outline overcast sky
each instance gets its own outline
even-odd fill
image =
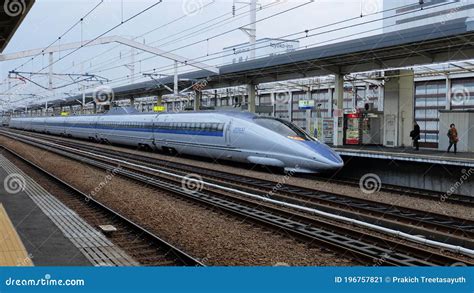
[[[235,4],[236,16],[232,17],[233,1],[215,0],[192,0],[176,1],[164,0],[159,4],[107,34],[107,36],[118,35],[130,38],[190,58],[204,57],[211,65],[222,65],[223,60],[221,52],[223,48],[248,41],[247,35],[238,28],[249,24],[248,6],[239,1]],[[257,18],[257,38],[280,38],[299,39],[301,48],[326,44],[330,42],[341,41],[346,35],[350,38],[363,36],[362,32],[371,31],[367,34],[380,33],[382,22],[376,22],[366,25],[357,26],[357,24],[381,17],[381,14],[359,18],[361,14],[365,15],[382,11],[382,1],[376,0],[317,1],[283,0],[260,0]],[[3,54],[38,48],[43,48],[55,41],[54,45],[93,39],[110,29],[157,2],[149,0],[133,1],[105,0],[79,25],[74,28],[58,41],[59,37],[101,1],[97,0],[37,0]],[[131,73],[125,65],[131,62],[130,49],[126,47],[113,44],[83,48],[67,56],[72,51],[65,51],[54,54],[55,63],[52,70],[56,73],[78,73],[82,70],[111,80],[111,86],[130,83],[131,79],[126,77]],[[140,74],[156,68],[160,74],[170,74],[172,61],[159,57],[154,57],[146,52],[135,56],[135,81],[148,80]],[[0,69],[2,80],[7,77],[9,70],[32,72],[48,72],[48,56],[38,56],[32,61],[25,59],[3,62]],[[16,90],[48,96],[52,95],[40,87],[27,83],[13,81]],[[306,38],[304,31],[352,18],[355,20],[309,32],[316,35]],[[53,94],[60,96],[66,93],[78,93],[78,85],[56,90]],[[31,76],[34,80],[43,85],[47,85],[47,77]],[[68,83],[63,77],[54,79],[54,87]],[[180,72],[186,72],[193,68],[180,68]],[[331,31],[339,27],[348,27],[340,30]],[[7,86],[4,82],[2,89],[6,91]]]

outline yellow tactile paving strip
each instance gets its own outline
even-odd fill
[[[4,208],[0,202],[0,266],[34,266],[22,242]]]

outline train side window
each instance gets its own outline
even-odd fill
[[[219,123],[218,126],[218,131],[223,131],[224,127],[224,124],[223,123]]]

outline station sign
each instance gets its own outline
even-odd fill
[[[154,106],[153,109],[154,112],[161,112],[165,111],[165,107],[163,106]]]
[[[313,100],[299,100],[298,107],[299,105],[299,109],[304,109],[308,110],[309,109],[313,109],[315,104],[315,101]]]

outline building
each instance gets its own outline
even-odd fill
[[[418,26],[440,23],[443,23],[451,20],[463,18],[474,18],[474,0],[383,0],[383,7],[384,12],[383,31],[384,33],[411,28]]]

